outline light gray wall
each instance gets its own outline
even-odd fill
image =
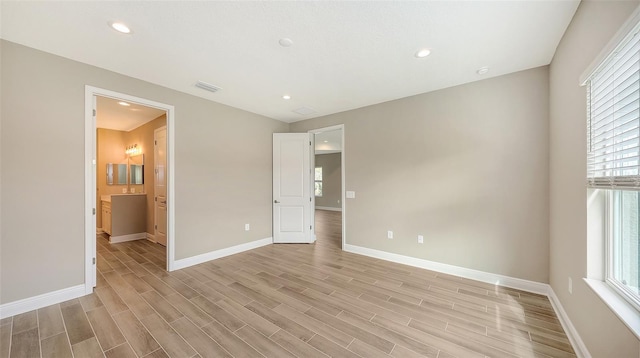
[[[639,357],[639,342],[623,324],[585,284],[581,279],[587,275],[587,194],[585,186],[586,166],[586,88],[578,86],[579,77],[585,70],[637,6],[638,1],[582,1],[558,48],[550,68],[550,283],[593,357]],[[573,295],[568,292],[568,277],[573,278]]]
[[[1,205],[2,216],[0,266],[1,284],[0,303],[5,303],[81,284],[84,280],[84,85],[90,85],[136,96],[175,106],[175,154],[176,258],[179,259],[264,238],[271,237],[271,212],[272,132],[288,132],[288,124],[236,109],[108,71],[1,40],[1,104],[2,130],[0,140]],[[244,231],[244,223],[251,223],[251,231]]]
[[[346,190],[356,191],[356,199],[346,199],[346,237],[349,244],[540,282],[548,282],[549,263],[548,258],[548,66],[521,72],[292,124],[291,131],[299,132],[344,123]],[[417,244],[417,234],[424,234],[425,244]],[[386,239],[387,230],[394,230],[394,240]]]
[[[330,154],[325,154],[315,155],[315,167],[323,167],[323,197],[315,197],[315,206],[329,207],[334,208],[341,208],[341,165],[341,153],[334,153]]]

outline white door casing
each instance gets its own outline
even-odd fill
[[[312,154],[312,136],[308,133],[273,133],[273,243],[313,243],[313,204],[311,172]]]
[[[154,216],[155,220],[154,227],[154,237],[156,242],[165,246],[167,245],[167,186],[166,188],[167,180],[166,151],[167,145],[166,130],[166,126],[154,130]]]

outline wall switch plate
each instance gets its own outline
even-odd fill
[[[387,235],[388,239],[393,239],[393,231],[388,231]]]
[[[135,188],[132,187],[131,189],[131,193],[135,193]]]
[[[571,295],[572,293],[572,279],[570,276],[568,279],[568,290]]]
[[[250,229],[250,224],[245,224],[245,231],[249,231]]]
[[[127,188],[122,188],[122,193],[126,194],[127,192]]]
[[[418,235],[417,242],[421,244],[423,244],[424,240],[424,239],[423,235]]]
[[[355,198],[355,191],[346,191],[346,198],[351,198],[351,199]]]

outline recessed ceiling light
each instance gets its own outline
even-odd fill
[[[123,106],[130,106],[130,104],[126,102],[120,101],[122,102],[119,102],[117,103]]]
[[[282,38],[279,40],[279,44],[283,47],[289,47],[293,45],[293,41],[291,39],[287,38]]]
[[[485,66],[480,68],[476,71],[478,75],[482,75],[486,74],[489,70],[489,68]]]
[[[286,100],[292,99],[291,98],[291,96],[289,95],[283,95],[282,98]]]
[[[431,52],[431,50],[429,49],[424,48],[419,50],[415,53],[415,57],[419,58],[423,58],[428,56]]]
[[[109,25],[115,30],[122,33],[127,34],[131,33],[131,29],[126,25],[124,23],[118,22],[113,22]]]
[[[325,140],[322,142],[327,143],[328,143],[328,140]]]

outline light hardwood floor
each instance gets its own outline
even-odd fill
[[[318,243],[311,245],[271,245],[170,273],[164,271],[164,248],[147,240],[111,245],[102,237],[98,238],[98,286],[92,295],[0,320],[0,357],[276,357],[472,357],[576,357],[546,297],[342,252],[339,248],[340,236],[328,228],[340,220],[340,212],[320,212],[317,221]]]

